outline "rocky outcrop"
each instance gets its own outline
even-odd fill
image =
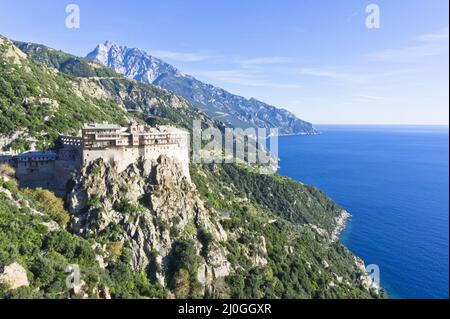
[[[0,45],[6,46],[5,47],[5,53],[6,58],[10,58],[13,63],[17,65],[21,65],[23,60],[27,58],[26,54],[25,54],[20,50],[13,45],[12,44],[9,40],[1,36],[0,37]]]
[[[124,171],[119,174],[114,164],[104,163],[101,159],[83,168],[67,198],[68,210],[73,214],[72,231],[85,236],[94,235],[99,236],[114,229],[119,232],[113,235],[119,238],[124,244],[128,244],[132,252],[132,267],[136,270],[145,270],[149,264],[155,265],[153,275],[161,284],[166,285],[167,273],[174,243],[179,239],[193,239],[199,256],[202,260],[198,277],[200,283],[206,288],[212,288],[216,278],[227,276],[230,271],[225,249],[218,243],[227,240],[227,234],[220,225],[218,213],[211,209],[207,209],[197,193],[195,186],[187,180],[178,164],[167,157],[161,156],[155,161],[141,159],[131,165]],[[213,241],[208,245],[206,253],[199,254],[206,249],[197,238],[199,229],[212,235]]]
[[[338,240],[340,235],[345,228],[347,220],[352,216],[345,210],[342,210],[341,214],[335,218],[335,224],[336,226],[331,235],[331,238],[333,241],[337,241]]]
[[[266,242],[265,237],[261,235],[261,236],[258,237],[258,241],[254,246],[252,250],[249,250],[248,255],[253,264],[259,267],[263,267],[267,265],[268,261],[267,260],[267,253]]]
[[[10,289],[14,290],[21,287],[28,287],[29,283],[26,270],[18,263],[16,262],[4,267],[3,271],[0,275],[0,284],[6,284]]]
[[[365,289],[369,291],[373,291],[375,294],[379,294],[381,290],[379,283],[374,276],[374,278],[371,277],[368,272],[366,266],[364,262],[361,258],[354,256],[355,263],[357,267],[360,272],[359,280],[361,284]]]

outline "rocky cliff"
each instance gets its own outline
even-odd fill
[[[244,169],[235,168],[240,176],[229,184],[225,175],[232,176],[231,170],[226,173],[222,167],[192,166],[193,184],[184,177],[178,164],[162,155],[157,161],[140,160],[119,174],[113,165],[100,160],[82,169],[67,197],[68,208],[73,217],[70,227],[71,231],[87,239],[93,239],[109,248],[113,244],[131,251],[130,265],[134,271],[146,273],[152,281],[165,288],[167,296],[184,297],[233,297],[237,298],[288,297],[327,297],[348,296],[369,297],[371,292],[364,284],[366,276],[351,254],[333,238],[336,228],[341,226],[339,219],[343,211],[323,195],[318,194],[304,186],[299,186],[283,200],[296,200],[292,207],[286,207],[284,212],[279,211],[273,206],[264,204],[259,197],[258,191],[265,192],[257,183],[265,183],[274,197],[279,189],[288,186],[290,182],[262,176]],[[251,183],[245,192],[239,184],[241,178]],[[302,271],[296,274],[290,269],[293,265]],[[252,288],[241,287],[240,281],[247,282]],[[297,216],[285,214],[291,209],[296,211]],[[295,289],[293,284],[299,280],[303,283]],[[282,279],[288,273],[295,277]],[[318,280],[324,283],[315,287]],[[282,199],[272,198],[273,203]],[[328,216],[325,220],[320,214]]]
[[[148,269],[152,278],[156,278],[162,286],[170,286],[172,278],[177,275],[171,267],[177,242],[181,240],[195,243],[194,250],[198,258],[197,280],[201,289],[195,293],[204,293],[205,289],[211,292],[216,290],[215,284],[218,278],[227,276],[230,272],[230,265],[226,258],[227,252],[220,243],[227,240],[227,235],[218,221],[218,213],[211,209],[206,208],[195,187],[183,176],[181,167],[169,158],[162,155],[157,161],[142,160],[132,165],[119,175],[114,167],[99,160],[82,170],[73,189],[68,196],[69,211],[75,216],[71,228],[74,232],[83,236],[111,240],[119,240],[122,245],[128,245],[132,252],[132,268],[137,271]],[[206,234],[211,237],[208,243],[197,239]]]
[[[114,165],[99,160],[82,169],[69,186],[71,190],[66,201],[69,212],[65,211],[60,200],[46,190],[19,190],[13,178],[13,171],[6,167],[0,167],[0,273],[3,279],[0,285],[0,297],[69,298],[77,297],[92,298],[219,298],[367,298],[384,296],[377,287],[372,287],[366,275],[363,263],[333,238],[343,211],[323,194],[311,188],[277,175],[267,176],[255,173],[247,168],[234,165],[191,165],[192,184],[185,178],[179,166],[165,156],[151,162],[140,160],[119,174]],[[68,265],[79,265],[81,278],[77,285],[67,287],[67,269]],[[10,272],[12,266],[20,271]]]

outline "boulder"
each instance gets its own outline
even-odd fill
[[[10,289],[14,290],[21,287],[29,287],[29,282],[27,276],[26,270],[19,263],[15,262],[5,267],[3,271],[0,275],[0,283],[8,285]]]

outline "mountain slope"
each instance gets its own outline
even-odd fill
[[[121,74],[114,71],[97,63],[50,48],[40,44],[28,43],[17,41],[12,42],[32,60],[43,63],[50,67],[54,68],[63,73],[79,78],[86,78],[83,81],[91,82],[99,86],[97,95],[100,94],[112,99],[129,112],[137,112],[141,114],[149,124],[162,123],[166,123],[175,124],[187,128],[191,128],[193,119],[200,120],[207,125],[223,128],[223,124],[217,121],[213,121],[199,112],[186,100],[162,88],[152,85],[146,85],[134,80],[129,79]]]
[[[134,272],[130,264],[130,251],[127,247],[118,249],[113,244],[101,245],[94,240],[87,240],[71,233],[65,229],[65,225],[56,223],[52,214],[57,209],[62,215],[69,215],[62,207],[62,201],[46,190],[22,190],[17,187],[17,182],[3,171],[4,167],[0,166],[0,299],[7,298],[39,298],[52,299],[75,298],[122,298],[163,297],[163,288],[155,284],[151,284],[144,272]],[[74,280],[72,288],[67,286],[68,273],[67,269],[68,265],[77,265],[80,272],[80,280],[77,284]],[[7,267],[15,266],[24,273],[20,277],[17,272],[5,276]]]
[[[97,64],[40,45],[16,42],[21,50],[8,40],[0,36],[0,147],[10,147],[20,150],[28,149],[34,145],[41,150],[50,146],[60,134],[69,134],[78,135],[81,128],[85,123],[106,121],[125,125],[131,119],[145,121],[150,124],[171,124],[191,129],[193,120],[199,120],[209,126],[221,126],[222,124],[211,120],[191,106],[187,101],[166,90],[134,81]]]
[[[280,176],[263,176],[234,165],[205,166],[191,165],[194,184],[189,184],[182,176],[181,170],[169,158],[161,157],[156,161],[139,161],[121,173],[117,173],[110,164],[99,161],[83,169],[75,181],[75,185],[68,197],[68,206],[73,216],[71,229],[76,233],[103,243],[111,243],[121,239],[125,246],[131,250],[131,264],[134,271],[141,272],[146,270],[153,283],[157,283],[178,298],[196,298],[201,297],[218,298],[361,298],[380,297],[375,291],[368,288],[362,263],[339,243],[333,240],[331,234],[337,225],[336,220],[343,211],[322,193]],[[273,201],[264,203],[260,199],[271,195]],[[281,196],[287,189],[291,192],[285,197]]]
[[[176,297],[293,298],[369,298],[382,296],[368,285],[363,265],[342,245],[334,240],[334,234],[340,223],[343,210],[318,190],[278,175],[262,175],[243,165],[191,165],[192,184],[187,182],[177,164],[161,156],[157,161],[138,161],[119,174],[111,163],[98,161],[80,169],[68,184],[66,211],[61,201],[45,190],[19,190],[9,166],[0,165],[0,297],[69,298],[81,297],[146,298]],[[8,40],[0,37],[0,138],[9,139],[14,147],[27,149],[33,139],[42,148],[49,148],[58,134],[76,134],[85,122],[103,120],[123,124],[130,119],[141,121],[164,121],[185,127],[194,119],[201,119],[205,125],[217,125],[194,109],[188,102],[165,90],[128,79],[118,74],[100,74],[104,67],[39,45],[24,45],[25,54]],[[69,291],[65,285],[65,267],[70,263],[81,266],[82,290]],[[9,286],[11,280],[3,280],[11,269],[20,269],[22,275],[26,274],[29,284],[16,290]],[[59,72],[54,66],[64,69],[68,73]]]
[[[125,124],[129,116],[124,108],[113,102],[111,98],[104,96],[95,83],[63,74],[30,59],[8,40],[0,36],[0,146],[11,146],[17,149],[29,149],[30,145],[36,143],[39,148],[45,148],[53,142],[59,134],[77,134],[79,129],[87,122],[98,121],[110,121]]]
[[[247,99],[230,93],[224,90],[202,82],[191,76],[182,73],[174,67],[152,56],[141,50],[119,46],[111,41],[107,41],[103,44],[98,45],[96,49],[87,55],[87,59],[100,63],[126,76],[145,83],[151,83],[167,89],[184,98],[212,118],[217,119],[233,127],[239,127],[243,128],[250,127],[278,128],[281,135],[292,134],[317,134],[311,124],[297,118],[290,112],[264,103],[255,99]]]

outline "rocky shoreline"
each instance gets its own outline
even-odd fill
[[[355,260],[355,264],[362,274],[359,279],[361,283],[368,291],[372,291],[377,294],[380,294],[382,291],[385,292],[380,286],[378,281],[375,278],[375,274],[373,274],[374,278],[371,277],[371,274],[368,273],[368,269],[365,264],[363,260],[360,258],[355,256],[354,258]],[[371,266],[373,265],[369,265],[369,267]],[[377,279],[379,280],[379,276]]]
[[[342,210],[341,214],[337,217],[335,218],[336,226],[331,235],[332,241],[336,241],[340,239],[339,238],[344,229],[345,229],[347,220],[351,217],[350,212],[349,214],[346,210]]]
[[[372,279],[367,272],[365,263],[360,257],[354,256],[356,266],[360,270],[362,274],[360,277],[361,284],[369,291],[371,290],[377,294],[379,294],[382,289],[377,282]],[[335,220],[336,226],[331,235],[332,241],[338,241],[342,233],[345,229],[347,220],[352,217],[350,213],[343,209],[341,213]]]

